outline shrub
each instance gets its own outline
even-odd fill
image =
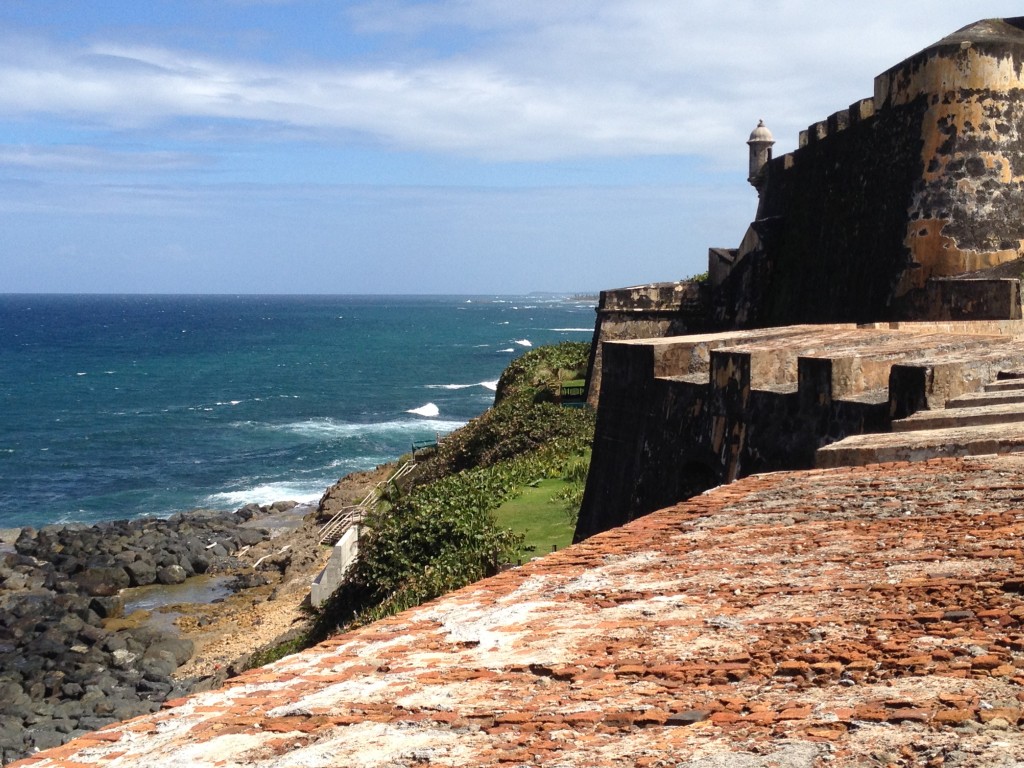
[[[594,414],[588,409],[565,409],[548,402],[537,402],[539,392],[560,380],[573,380],[587,364],[589,344],[566,343],[529,351],[507,368],[499,383],[495,407],[442,440],[431,456],[417,470],[413,487],[401,493],[389,494],[388,502],[367,518],[359,557],[347,582],[324,604],[310,640],[321,639],[336,630],[370,622],[434,598],[496,572],[504,563],[513,562],[522,545],[522,537],[497,526],[490,512],[531,482],[548,477],[586,478],[586,454],[593,436]]]

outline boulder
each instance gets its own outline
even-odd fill
[[[122,589],[130,586],[131,581],[124,568],[113,566],[99,566],[97,567],[87,567],[82,571],[74,576],[74,580],[82,591],[91,596],[114,596]]]
[[[176,666],[180,666],[190,659],[194,651],[194,643],[189,640],[173,637],[166,637],[157,640],[151,643],[145,654],[145,658],[149,658],[167,653],[175,662]]]
[[[156,577],[159,584],[170,585],[183,583],[187,577],[186,571],[177,562],[157,569]]]
[[[124,613],[124,599],[119,595],[105,597],[95,597],[90,601],[89,608],[94,612],[102,619],[120,618]]]
[[[156,581],[156,567],[150,559],[141,557],[125,565],[124,568],[129,577],[131,586],[144,586],[152,584]]]

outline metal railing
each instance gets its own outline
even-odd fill
[[[380,482],[357,504],[344,507],[329,520],[321,529],[317,542],[322,545],[334,546],[352,526],[362,522],[367,513],[374,509],[382,496],[384,486],[390,483],[396,483],[403,478],[408,476],[416,467],[416,461],[408,461],[386,479]]]

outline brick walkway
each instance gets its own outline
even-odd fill
[[[108,728],[16,765],[39,768],[88,766],[276,766],[495,766],[499,765],[752,767],[853,766],[1013,766],[1024,760],[1024,740],[1019,725],[1024,707],[1024,456],[1008,455],[753,476],[264,668],[234,679],[227,688],[175,701],[160,713]]]

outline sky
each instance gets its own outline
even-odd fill
[[[799,130],[872,93],[873,76],[974,20],[1020,14],[1019,3],[939,0],[832,2],[801,0],[240,0],[0,0],[0,292],[201,293],[466,293],[583,292],[686,277],[706,270],[708,247],[736,247],[756,207],[756,192],[746,183],[748,134],[762,118],[776,137],[775,155],[795,149]]]

